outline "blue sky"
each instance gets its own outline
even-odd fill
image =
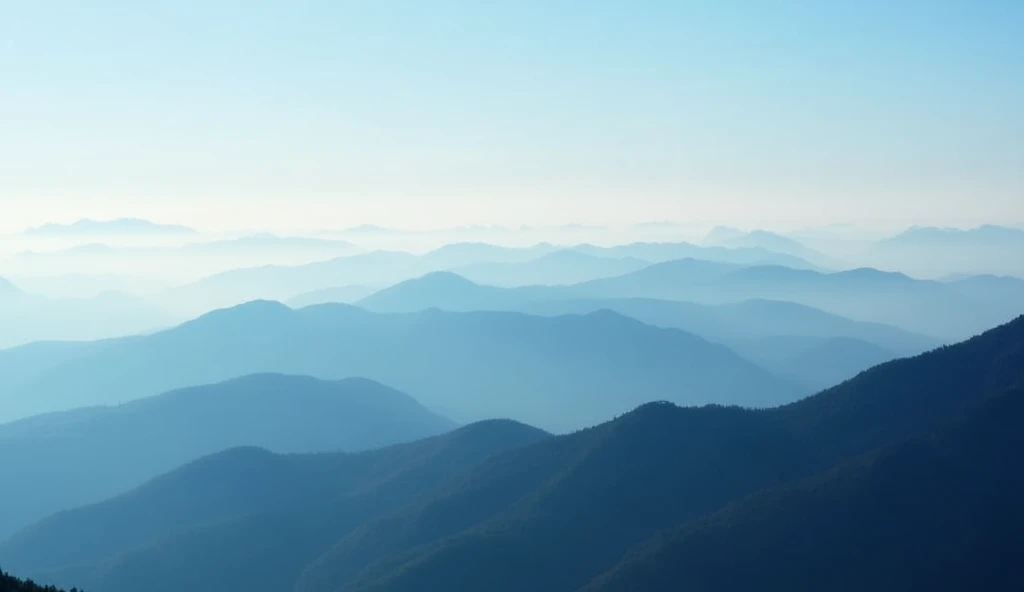
[[[531,1],[502,2],[184,1],[170,2],[54,1],[0,3],[0,230],[81,217],[142,216],[214,229],[243,227],[315,228],[368,222],[405,227],[439,227],[475,223],[606,223],[657,220],[779,227],[851,222],[869,225],[1024,223],[1024,2],[833,2]]]

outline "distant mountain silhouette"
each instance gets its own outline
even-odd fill
[[[763,249],[800,258],[816,265],[828,267],[837,265],[838,263],[822,253],[815,250],[792,238],[774,232],[763,230],[741,231],[733,228],[715,227],[704,237],[703,244],[711,246]]]
[[[329,382],[301,376],[254,375],[218,384],[187,388],[113,407],[95,407],[35,417],[0,426],[0,462],[9,481],[0,513],[0,537],[55,511],[97,501],[123,491],[191,459],[228,448],[248,445],[264,447],[277,452],[355,451],[414,440],[448,431],[456,424],[425,409],[410,397],[367,379],[350,379]]]
[[[542,243],[529,247],[508,247],[476,242],[457,242],[443,246],[420,256],[421,260],[421,269],[425,272],[446,270],[481,263],[523,263],[551,253],[558,249],[554,245]]]
[[[480,280],[501,285],[548,283],[564,284],[600,277],[606,277],[641,267],[638,261],[660,262],[687,257],[696,257],[719,261],[733,261],[739,264],[773,264],[804,268],[814,267],[798,258],[760,249],[705,248],[685,243],[637,243],[612,247],[585,245],[563,248],[544,243],[522,248],[504,247],[482,243],[454,243],[420,255],[401,252],[382,251],[349,255],[302,265],[268,265],[220,272],[169,291],[163,301],[194,314],[257,299],[289,300],[305,293],[345,285],[387,285],[439,271],[458,271]],[[581,257],[588,257],[589,264],[583,265]]]
[[[108,235],[112,236],[123,235],[193,235],[198,233],[194,229],[179,225],[161,224],[142,219],[132,218],[122,218],[120,219],[100,221],[87,219],[83,219],[70,224],[62,224],[52,223],[33,228],[27,229],[24,234],[29,236],[50,237],[74,237]]]
[[[913,227],[902,233],[876,243],[863,257],[869,263],[891,269],[899,269],[926,276],[939,277],[954,273],[987,274],[1024,276],[1024,263],[1017,254],[1024,249],[1024,229],[989,225],[966,230],[928,227]]]
[[[970,276],[946,283],[952,290],[985,306],[993,306],[1003,309],[1009,309],[1024,302],[1024,279],[1006,276],[982,275],[980,276]]]
[[[340,303],[294,310],[275,302],[255,302],[209,314],[172,329],[122,344],[116,343],[56,365],[33,362],[42,371],[34,377],[21,376],[19,387],[1,390],[0,409],[9,419],[47,411],[132,400],[188,385],[211,383],[250,373],[273,372],[331,378],[364,376],[412,393],[426,406],[461,423],[493,417],[509,417],[556,431],[591,425],[647,401],[664,399],[686,404],[722,402],[752,406],[771,405],[793,400],[801,393],[794,385],[775,377],[726,348],[679,330],[656,328],[608,311],[559,317],[544,317],[505,312],[448,313],[434,310],[411,314],[376,314]]]
[[[539,285],[567,285],[600,278],[620,275],[646,267],[649,263],[640,259],[599,257],[568,249],[562,249],[525,262],[505,263],[478,263],[453,268],[452,271],[476,283],[508,287]]]
[[[259,234],[233,238],[214,240],[197,240],[183,244],[133,244],[116,241],[116,237],[96,237],[111,244],[92,242],[58,250],[36,251],[23,251],[4,262],[12,275],[55,276],[81,273],[85,270],[92,274],[111,274],[156,277],[168,283],[177,284],[195,281],[199,278],[237,268],[258,265],[299,265],[360,252],[352,243],[340,240]]]
[[[971,589],[1012,590],[1024,587],[1024,568],[1019,561],[1023,549],[1019,534],[1024,527],[1024,510],[1019,502],[1024,493],[1024,478],[1019,469],[1024,459],[1024,438],[1019,425],[1024,416],[1024,391],[1017,390],[989,402],[966,420],[931,435],[912,439],[851,461],[828,473],[749,497],[705,519],[696,520],[636,548],[621,564],[584,588],[585,592],[704,590],[736,591],[899,590],[917,589],[957,591]]]
[[[613,297],[620,298],[637,297],[676,300],[684,299],[688,290],[713,283],[733,271],[744,269],[743,265],[688,258],[664,261],[624,275],[585,282],[572,287],[577,295],[591,297]]]
[[[435,308],[456,311],[489,310],[514,310],[542,314],[579,314],[607,308],[656,326],[679,328],[725,344],[750,338],[786,335],[809,337],[845,337],[862,339],[898,354],[915,354],[938,345],[942,341],[878,323],[854,321],[807,306],[787,301],[758,299],[764,294],[809,300],[837,308],[847,308],[861,314],[897,318],[896,312],[912,309],[917,301],[925,312],[934,304],[950,309],[955,321],[975,325],[977,316],[1004,316],[1022,304],[1006,297],[991,312],[981,315],[976,309],[979,296],[959,295],[942,283],[917,281],[905,276],[866,269],[834,274],[770,267],[745,268],[726,264],[688,259],[656,264],[626,275],[567,286],[529,286],[505,289],[477,284],[453,273],[441,272],[406,281],[380,291],[358,302],[360,306],[383,312],[412,312]],[[935,329],[951,321],[918,315],[919,322]],[[675,300],[687,296],[713,303],[703,304]],[[861,302],[874,302],[878,307],[869,311]],[[897,310],[884,311],[886,305]],[[885,297],[894,293],[890,303]]]
[[[91,590],[177,590],[203,586],[210,578],[230,580],[249,589],[283,589],[296,579],[303,566],[329,546],[330,542],[366,521],[392,512],[411,500],[433,490],[494,453],[547,438],[546,433],[508,420],[476,423],[430,439],[357,454],[276,455],[255,447],[234,449],[199,459],[125,494],[97,504],[54,515],[0,544],[0,561],[59,580],[73,576]],[[176,569],[176,560],[191,563],[190,569]]]
[[[727,343],[734,351],[779,376],[785,377],[813,392],[835,385],[867,369],[899,357],[899,355],[878,345],[859,339],[847,337],[835,337],[829,338],[780,335]]]
[[[233,270],[213,275],[189,284],[170,290],[163,296],[164,300],[176,302],[179,309],[191,312],[203,312],[239,304],[257,299],[285,301],[308,292],[336,287],[340,284],[357,285],[371,285],[392,283],[417,275],[418,257],[407,253],[384,251],[375,252],[339,257],[325,261],[296,266],[267,266]]]
[[[938,340],[919,335],[888,325],[852,320],[811,307],[790,302],[769,300],[747,300],[735,303],[711,305],[688,302],[642,298],[577,299],[541,300],[527,304],[521,310],[533,314],[582,314],[602,309],[609,309],[656,326],[680,328],[715,342],[728,345],[778,337],[793,337],[827,339],[834,338],[852,338],[874,344],[898,354],[916,354],[941,345]]]
[[[167,283],[148,277],[109,273],[94,274],[84,273],[69,273],[67,274],[45,275],[27,274],[11,278],[17,285],[27,292],[51,298],[89,298],[112,292],[128,294],[145,298],[158,293],[167,288]]]
[[[689,587],[718,590],[719,579],[700,579],[721,565],[774,567],[763,575],[767,590],[799,573],[816,574],[804,586],[842,589],[848,571],[855,582],[875,582],[876,571],[853,574],[873,552],[887,569],[902,558],[915,560],[890,572],[898,576],[919,565],[944,568],[951,576],[977,575],[988,569],[1011,570],[1017,531],[1021,405],[1024,380],[1024,321],[1024,317],[963,343],[882,365],[808,399],[776,409],[756,411],[722,407],[684,408],[652,402],[609,422],[565,436],[523,442],[482,454],[416,492],[417,477],[394,490],[354,485],[364,496],[347,497],[335,483],[356,484],[341,461],[331,471],[312,461],[283,463],[265,455],[234,452],[200,461],[104,504],[53,517],[0,547],[0,558],[21,571],[58,583],[75,581],[100,592],[196,589],[209,582],[232,582],[254,592],[295,588],[296,592],[387,590],[393,592],[462,589],[554,591],[625,582],[611,589],[659,589],[663,579],[630,579],[635,572],[671,575],[676,565],[696,567],[680,576]],[[830,551],[847,558],[843,545],[851,545],[863,554],[830,569]],[[401,464],[405,475],[438,475],[416,461]],[[344,500],[320,505],[306,497],[340,490]],[[757,570],[720,574],[725,585],[757,576]],[[661,557],[679,547],[662,544],[678,540],[694,555]],[[960,552],[970,542],[995,554]],[[897,580],[877,582],[880,588],[906,589]],[[822,561],[797,562],[801,548]],[[1013,518],[1004,524],[982,521],[974,516]],[[105,548],[76,541],[115,540]],[[990,495],[995,502],[989,509],[974,502]],[[342,458],[374,459],[374,452]],[[249,478],[234,477],[254,465]],[[165,535],[177,523],[185,528]]]
[[[321,304],[334,303],[350,304],[367,297],[375,292],[374,288],[358,285],[342,286],[320,289],[300,294],[286,301],[287,305],[293,308],[299,308]]]
[[[452,272],[432,272],[421,277],[405,281],[377,292],[357,302],[358,306],[376,312],[416,312],[434,308],[451,311],[500,311],[515,310],[536,296],[544,297],[552,291],[543,287],[510,289],[478,284]]]
[[[940,341],[876,323],[856,322],[806,306],[783,301],[751,300],[733,304],[707,305],[676,301],[635,298],[565,298],[577,292],[601,292],[607,284],[619,285],[618,281],[602,281],[570,287],[550,287],[536,286],[507,289],[479,285],[452,273],[439,272],[393,286],[358,302],[361,307],[380,312],[412,312],[435,308],[456,311],[489,310],[518,310],[534,314],[584,314],[608,309],[656,326],[682,329],[731,348],[770,371],[783,375],[813,392],[840,382],[872,366],[899,356],[916,354],[939,345]],[[661,294],[657,286],[685,288],[690,281],[701,281],[701,272],[710,277],[726,272],[719,264],[684,260],[655,265],[644,273],[633,274],[630,289]],[[661,276],[662,271],[691,270],[683,276],[672,273],[683,285],[675,285]]]
[[[161,309],[137,297],[122,293],[110,292],[87,298],[48,298],[24,292],[12,283],[0,277],[0,348],[7,348],[35,341],[70,340],[92,340],[156,330],[173,324],[175,317]]]
[[[920,246],[940,247],[947,246],[953,243],[963,246],[969,246],[981,244],[1012,245],[1024,244],[1024,229],[993,225],[983,225],[978,227],[969,229],[928,227],[914,226],[901,233],[879,242],[886,244],[894,244]]]
[[[20,298],[24,296],[24,292],[17,287],[14,283],[4,278],[0,277],[0,299]]]
[[[966,338],[996,324],[1005,322],[1024,312],[1024,304],[1001,302],[962,295],[946,283],[913,279],[903,274],[865,268],[833,273],[827,273],[776,266],[742,267],[703,261],[681,260],[655,265],[630,274],[588,282],[571,287],[580,295],[591,297],[641,297],[718,304],[753,299],[768,299],[795,302],[853,319],[887,324],[947,340]]]
[[[592,245],[577,245],[571,249],[594,256],[617,258],[633,258],[653,262],[662,262],[681,259],[694,259],[739,265],[780,265],[803,269],[812,269],[816,266],[802,258],[761,248],[731,248],[715,246],[707,247],[684,242],[665,242],[663,243],[635,243],[605,247]]]

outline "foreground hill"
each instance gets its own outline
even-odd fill
[[[964,421],[927,436],[918,437],[853,460],[825,474],[749,497],[715,514],[662,535],[632,551],[622,563],[584,589],[589,592],[703,590],[727,591],[908,590],[1012,590],[1024,587],[1024,568],[1019,561],[1023,547],[1019,535],[1024,526],[1024,478],[1019,469],[1024,459],[1024,435],[1019,428],[1024,415],[1024,391],[1016,390],[987,403]]]
[[[584,585],[620,560],[625,551],[668,527],[693,520],[724,507],[730,501],[761,490],[815,475],[851,458],[942,427],[970,413],[1024,380],[1024,317],[963,344],[880,366],[832,389],[798,403],[770,411],[715,408],[681,409],[668,405],[648,405],[609,424],[524,449],[484,464],[459,488],[351,533],[309,568],[300,583],[299,590],[431,590],[459,588],[501,590],[570,590]],[[474,508],[468,514],[455,508]]]
[[[412,441],[446,432],[456,424],[431,412],[405,394],[366,379],[326,381],[301,376],[255,375],[216,384],[182,389],[112,407],[96,407],[35,417],[0,426],[0,463],[7,481],[0,513],[0,538],[57,510],[79,506],[112,496],[195,458],[235,446],[261,446],[277,452],[355,451]]]
[[[57,588],[50,586],[41,586],[36,584],[30,580],[29,581],[21,580],[0,571],[0,592],[60,592]],[[73,588],[71,592],[77,592]]]
[[[509,420],[476,423],[435,438],[356,454],[275,455],[258,448],[233,449],[195,461],[130,492],[98,504],[60,513],[22,532],[0,546],[0,561],[29,573],[49,572],[47,579],[81,578],[89,589],[151,590],[215,589],[234,581],[233,588],[281,590],[287,588],[304,566],[334,540],[358,524],[389,513],[495,453],[547,438],[546,433]]]
[[[448,313],[434,310],[413,314],[375,314],[347,305],[321,305],[295,311],[277,303],[256,302],[209,314],[178,327],[124,344],[115,343],[46,369],[20,388],[7,390],[0,397],[0,410],[6,409],[8,416],[129,400],[189,385],[209,383],[256,372],[274,372],[332,378],[363,376],[413,393],[427,407],[460,422],[506,416],[556,431],[588,426],[651,400],[670,400],[682,404],[729,403],[760,407],[793,400],[801,391],[725,348],[679,330],[656,328],[608,311],[579,316],[544,317],[504,312]]]
[[[482,451],[469,462],[418,489],[412,477],[395,490],[359,485],[355,496],[320,506],[308,500],[318,492],[353,491],[324,483],[349,483],[347,468],[323,468],[313,486],[300,473],[275,474],[276,458],[242,451],[230,454],[259,460],[251,478],[242,479],[217,464],[226,457],[213,457],[154,481],[141,490],[163,494],[133,494],[99,506],[60,515],[31,529],[0,548],[0,560],[58,583],[77,582],[99,592],[214,590],[231,582],[248,590],[267,591],[294,588],[301,592],[371,590],[387,591],[464,589],[561,591],[582,588],[653,544],[657,549],[659,532],[696,523],[761,490],[796,487],[818,474],[821,480],[865,454],[889,449],[908,439],[941,431],[964,418],[991,416],[984,408],[1024,382],[1024,318],[1020,319],[969,341],[912,358],[887,363],[813,397],[778,409],[757,411],[712,406],[686,409],[667,404],[649,404],[604,424],[566,436],[521,441],[489,457]],[[163,516],[170,509],[183,514],[170,523],[147,530],[132,517]],[[433,464],[412,460],[393,475],[435,475]],[[91,547],[76,542],[125,531],[129,533],[108,547]],[[1010,426],[1022,420],[1015,408],[1002,406],[994,413]],[[979,449],[963,448],[963,466],[984,465]],[[954,492],[931,488],[927,496],[960,507]],[[868,508],[885,499],[852,487]],[[908,473],[907,479],[928,475],[927,456],[914,456],[924,470]],[[802,528],[814,521],[776,520],[772,523]],[[865,512],[866,528],[881,528],[877,518]],[[827,502],[814,516],[829,516],[832,501]],[[193,490],[178,489],[183,474]],[[285,492],[271,483],[295,483]],[[374,458],[375,452],[347,458]],[[832,584],[825,574],[816,583]],[[855,483],[856,474],[838,484]],[[413,450],[420,442],[396,450]],[[976,466],[976,475],[990,467]]]

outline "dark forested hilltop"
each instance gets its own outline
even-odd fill
[[[469,425],[432,438],[359,453],[275,454],[259,448],[236,448],[198,459],[126,493],[103,502],[55,514],[0,543],[0,560],[20,573],[45,576],[46,581],[79,585],[90,590],[207,590],[238,589],[275,591],[289,588],[304,566],[335,540],[364,521],[383,516],[431,491],[497,452],[521,446],[550,437],[542,431],[510,420],[492,420]],[[219,577],[224,586],[207,587]]]
[[[351,591],[417,592],[466,586],[494,590],[572,590],[612,567],[628,549],[671,527],[698,519],[756,491],[812,477],[856,457],[938,429],[971,414],[1024,381],[1024,317],[970,340],[913,358],[891,362],[814,397],[776,410],[758,411],[714,407],[682,409],[666,404],[651,404],[594,429],[540,443],[481,466],[473,483],[503,483],[500,487],[465,487],[351,533],[309,568],[298,586],[302,592]],[[454,508],[468,508],[480,512],[470,524],[460,522]]]
[[[585,592],[666,592],[680,590],[727,592],[758,590],[766,592],[875,591],[930,590],[934,591],[987,590],[1020,590],[1024,584],[1024,542],[1019,535],[1024,529],[1024,476],[1019,469],[1024,461],[1024,433],[1019,428],[1024,416],[1024,391],[1016,390],[990,401],[964,421],[926,436],[915,438],[849,462],[820,476],[752,496],[706,519],[692,522],[636,548],[621,564],[589,585]]]
[[[29,580],[24,580],[16,578],[0,570],[0,592],[63,592],[59,589],[52,586],[41,586]],[[68,592],[79,592],[74,587]]]

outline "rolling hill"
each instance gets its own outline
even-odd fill
[[[683,409],[654,403],[602,426],[534,446],[546,451],[524,450],[519,461],[506,456],[480,466],[468,483],[495,483],[495,487],[464,486],[351,533],[309,568],[297,588],[302,592],[373,590],[404,591],[486,587],[492,590],[570,590],[584,585],[620,560],[624,553],[668,527],[702,517],[749,493],[813,476],[853,457],[938,429],[960,419],[1024,381],[1024,317],[970,341],[913,358],[885,364],[818,395],[779,409],[761,412],[719,408]],[[452,513],[459,507],[484,508],[465,522]],[[536,458],[558,455],[563,459],[538,465]]]
[[[0,510],[0,538],[55,511],[83,505],[120,493],[190,460],[231,447],[257,446],[280,452],[356,451],[416,440],[451,430],[456,424],[429,411],[407,395],[365,379],[323,381],[307,377],[264,374],[248,376],[213,385],[191,387],[111,407],[95,407],[34,417],[0,426],[0,460],[6,479],[4,503]]]
[[[415,442],[362,453],[279,455],[256,448],[232,449],[194,461],[129,492],[100,503],[57,514],[25,530],[0,545],[0,561],[32,573],[66,569],[94,589],[115,589],[117,578],[146,579],[145,590],[174,589],[181,578],[209,576],[203,556],[224,561],[215,580],[196,580],[205,588],[217,579],[247,579],[263,587],[282,578],[282,566],[298,560],[289,576],[294,580],[302,566],[337,537],[364,521],[390,512],[497,452],[544,439],[547,434],[516,422],[495,420],[465,426],[447,434]],[[156,585],[162,567],[141,560],[155,545],[198,564],[187,570],[172,568],[163,584]],[[232,537],[230,544],[189,546],[190,540],[207,535]],[[240,547],[243,552],[235,565],[227,565],[227,559]],[[260,563],[257,547],[275,550]],[[99,560],[96,569],[76,567]],[[194,528],[196,534],[175,535]]]
[[[1023,318],[966,342],[874,368],[845,383],[788,406],[766,411],[716,407],[682,409],[669,404],[649,404],[604,424],[567,435],[544,438],[527,429],[524,441],[481,454],[419,490],[411,477],[393,498],[375,476],[351,480],[350,459],[371,461],[359,466],[379,467],[375,454],[281,458],[256,451],[234,451],[199,461],[149,483],[136,492],[101,505],[54,516],[0,547],[0,559],[19,558],[11,565],[50,582],[79,582],[98,592],[192,589],[241,581],[249,591],[409,591],[449,589],[570,591],[590,585],[632,590],[673,580],[676,566],[693,564],[690,584],[698,590],[755,577],[764,557],[781,557],[768,584],[808,573],[794,557],[802,549],[822,558],[813,586],[831,588],[848,580],[823,572],[828,554],[860,540],[837,529],[837,512],[851,512],[840,524],[873,538],[896,537],[878,547],[858,546],[866,556],[919,537],[932,542],[917,555],[935,566],[946,556],[962,559],[948,573],[979,574],[979,566],[1006,569],[1014,564],[1005,555],[963,554],[961,550],[997,548],[1015,526],[978,528],[969,516],[1017,517],[1010,503],[983,507],[971,503],[1006,482],[1014,486],[991,500],[1015,500],[1018,445],[1024,370],[1024,322]],[[928,489],[928,503],[890,521],[888,500],[920,501],[923,483],[979,483],[979,487]],[[939,509],[973,509],[971,514],[951,512],[940,537],[916,527]],[[132,516],[161,516],[160,506],[185,513],[170,525],[136,521]],[[401,471],[369,469],[371,474],[438,475],[413,460]],[[871,573],[852,574],[864,562],[854,556],[846,566],[855,581],[873,582]],[[725,556],[729,565],[751,564],[754,573],[720,574]],[[75,542],[123,536],[108,548]],[[340,503],[311,504],[307,497],[324,494]],[[217,463],[226,462],[249,475],[240,479]],[[318,484],[288,489],[282,483],[305,483],[311,474]],[[418,442],[389,450],[406,451],[432,445]],[[475,426],[425,441],[443,441]],[[701,578],[717,569],[723,580]],[[678,542],[692,550],[678,558]],[[789,550],[776,539],[804,546]],[[708,549],[722,549],[707,564]],[[194,525],[168,533],[180,523]]]
[[[387,288],[358,302],[359,306],[381,312],[412,312],[435,308],[457,311],[488,310],[513,310],[543,315],[587,314],[603,310],[611,310],[654,326],[680,329],[727,346],[771,372],[787,377],[811,392],[833,385],[871,366],[904,355],[913,355],[939,345],[940,341],[883,324],[854,321],[796,303],[766,300],[749,300],[736,303],[714,305],[644,298],[571,298],[576,287],[552,287],[536,286],[507,289],[477,284],[450,272],[437,272]],[[681,266],[703,268],[700,262],[682,261]]]
[[[972,529],[972,514],[949,513],[947,538],[909,530],[878,515],[876,511],[892,512],[873,491],[895,492],[892,500],[920,500],[921,483],[975,483],[955,479],[963,473],[985,479],[1019,463],[1019,430],[1024,372],[1024,317],[965,342],[879,366],[818,395],[775,409],[758,411],[724,407],[684,408],[653,402],[598,426],[567,435],[526,441],[480,456],[422,490],[354,520],[348,510],[387,497],[376,490],[354,506],[326,504],[303,512],[286,508],[311,506],[302,496],[331,487],[295,487],[278,499],[278,487],[230,487],[234,506],[244,506],[247,515],[215,520],[187,503],[218,507],[224,479],[205,477],[184,480],[210,493],[186,496],[167,484],[194,470],[195,464],[148,484],[141,491],[164,491],[132,510],[131,497],[57,517],[25,532],[42,534],[31,543],[12,541],[0,548],[0,561],[34,547],[36,563],[12,563],[16,568],[58,583],[77,581],[97,591],[211,589],[233,580],[260,592],[293,587],[299,592],[466,589],[558,591],[617,581],[626,583],[616,589],[649,589],[601,574],[632,574],[634,557],[660,557],[662,544],[681,532],[695,554],[654,565],[670,574],[676,565],[696,565],[691,583],[697,589],[717,589],[718,580],[701,580],[705,547],[737,552],[735,565],[758,565],[762,556],[788,558],[786,545],[764,546],[774,532],[809,547],[823,536],[839,540],[808,551],[820,557],[850,541],[838,534],[836,512],[854,512],[840,524],[876,537],[893,532],[892,546],[914,534],[932,541],[919,555],[935,566],[945,556],[964,557],[963,566],[982,565],[986,557],[957,553],[973,539],[978,550],[997,547],[1016,522],[1003,529]],[[75,537],[95,537],[97,531],[117,533],[132,515],[161,516],[162,500],[186,500],[181,511],[204,522],[177,533],[159,527],[107,549],[108,558],[62,557],[49,549],[73,548],[75,553],[93,553]],[[905,524],[918,525],[937,508],[971,509],[971,486],[928,489],[929,505],[906,513]],[[781,582],[807,564],[793,561],[772,572]],[[838,587],[844,580],[821,570],[816,589]],[[326,480],[346,480],[344,469],[316,473]],[[1014,507],[1001,503],[979,511],[1001,516]],[[979,480],[981,494],[1007,481]],[[289,474],[272,482],[301,482],[302,477]],[[70,516],[94,516],[83,527]],[[688,537],[693,533],[714,532],[714,539]],[[996,555],[996,568],[1016,565]],[[891,467],[875,475],[859,467]],[[722,576],[742,583],[749,573]],[[996,500],[1015,500],[1013,487]],[[763,523],[767,534],[746,534]],[[844,570],[862,566],[855,557]],[[275,504],[259,507],[269,494]],[[231,475],[218,468],[211,475]]]
[[[496,417],[508,417],[559,432],[593,424],[651,400],[671,400],[681,404],[726,403],[759,407],[792,401],[801,391],[725,348],[679,330],[656,328],[608,311],[558,317],[543,317],[507,312],[448,313],[434,310],[411,314],[377,314],[337,303],[294,310],[273,302],[255,302],[208,314],[172,329],[123,343],[117,342],[52,367],[37,362],[43,370],[33,378],[24,377],[20,387],[0,391],[0,410],[8,419],[62,409],[127,401],[186,386],[211,383],[251,373],[272,372],[313,376],[327,379],[361,376],[413,393],[427,407],[462,423]]]

